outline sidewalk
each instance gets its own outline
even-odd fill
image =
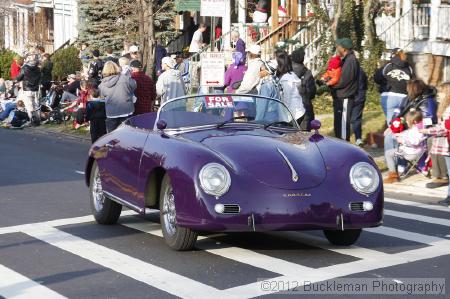
[[[437,198],[442,199],[446,199],[447,195],[448,186],[432,189],[426,188],[427,183],[431,182],[431,179],[429,179],[420,174],[416,174],[403,180],[400,182],[392,184],[385,184],[384,188],[386,192],[402,194]]]

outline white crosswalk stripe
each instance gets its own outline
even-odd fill
[[[328,251],[351,257],[352,261],[315,268],[303,265],[277,257],[217,241],[215,238],[225,235],[219,234],[199,237],[195,248],[233,262],[247,265],[281,275],[273,279],[316,282],[373,270],[441,256],[450,254],[450,240],[434,236],[401,229],[397,227],[383,226],[365,230],[378,235],[427,245],[428,246],[392,254],[368,248],[357,246],[341,247],[330,245],[325,238],[301,232],[271,232],[266,234],[272,237],[282,238],[287,240],[312,246]],[[85,216],[0,228],[0,235],[21,232],[69,253],[173,295],[184,298],[250,298],[271,293],[262,289],[259,281],[224,289],[220,289],[144,261],[58,229],[61,226],[93,222],[93,216]],[[50,289],[12,270],[0,265],[0,277],[9,277],[5,280],[0,278],[0,295],[9,298],[65,298]],[[122,226],[160,238],[162,243],[162,232],[159,224],[132,217],[135,213],[131,211],[124,211],[120,222]],[[450,226],[450,220],[388,209],[384,214],[394,217],[445,226]],[[441,211],[438,207],[421,204],[415,207],[431,210]],[[389,202],[398,203],[396,199],[389,199]],[[413,205],[402,201],[401,205]],[[298,249],[300,255],[302,249]]]
[[[414,214],[396,211],[390,210],[385,210],[384,213],[385,215],[397,217],[412,220],[434,224],[436,224],[444,226],[449,226],[450,228],[450,220],[448,219],[425,216]]]
[[[60,299],[67,298],[50,289],[37,283],[22,275],[0,264],[0,295],[6,298],[23,299],[35,298],[38,299]]]
[[[431,210],[447,212],[450,212],[450,208],[445,207],[437,205],[426,204],[413,201],[402,200],[390,198],[385,198],[385,202],[408,206],[426,209]]]

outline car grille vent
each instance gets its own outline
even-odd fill
[[[240,212],[240,206],[236,204],[224,204],[224,210],[223,214],[239,214]]]
[[[350,210],[352,211],[359,212],[363,212],[365,211],[363,206],[363,202],[351,202],[349,205]]]

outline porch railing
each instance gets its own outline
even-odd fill
[[[425,40],[429,38],[430,32],[431,8],[431,4],[418,4],[420,5],[415,5],[409,10],[404,13],[400,16],[395,17],[389,16],[383,16],[376,19],[376,25],[378,36],[381,40],[385,41],[387,50],[398,48],[407,49],[414,40]]]

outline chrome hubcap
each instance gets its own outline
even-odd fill
[[[98,170],[97,168],[95,174],[92,187],[93,203],[96,211],[98,212],[102,211],[105,199],[104,192],[103,194],[102,184],[100,178],[100,174]]]
[[[164,196],[163,209],[162,214],[163,212],[164,223],[165,229],[168,234],[172,236],[176,233],[176,212],[175,208],[174,197],[172,189],[171,188],[166,191],[166,192]]]

